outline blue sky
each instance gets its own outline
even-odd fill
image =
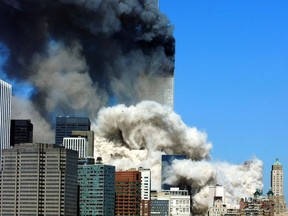
[[[175,27],[176,49],[175,92],[175,110],[189,126],[195,126],[208,134],[208,138],[213,144],[212,156],[215,161],[219,160],[234,163],[241,163],[256,156],[264,162],[264,192],[266,193],[270,185],[270,169],[276,158],[282,163],[285,171],[285,186],[286,201],[288,194],[288,61],[288,0],[282,0],[271,1],[263,0],[160,0],[160,10],[167,15]]]

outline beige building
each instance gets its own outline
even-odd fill
[[[272,166],[271,177],[271,185],[272,191],[274,194],[275,211],[274,209],[275,214],[281,214],[285,212],[286,212],[286,205],[284,195],[284,186],[283,188],[284,182],[284,174],[282,165],[277,158],[276,161]]]
[[[225,187],[218,185],[214,186],[209,187],[209,198],[208,215],[211,216],[222,216],[226,214],[227,213],[226,198],[226,191]]]
[[[77,168],[78,152],[67,149],[58,145],[48,144],[37,144],[28,143],[24,144],[16,144],[12,149],[3,149],[2,168],[0,175],[0,215],[6,216],[11,215],[43,215],[72,216],[77,215]]]

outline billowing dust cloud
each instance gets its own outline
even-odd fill
[[[193,205],[193,214],[204,215],[207,211],[209,186],[214,186],[220,184],[226,187],[227,192],[228,206],[233,207],[239,203],[241,197],[252,196],[256,189],[262,189],[262,162],[256,158],[241,165],[233,165],[223,162],[212,163],[210,160],[210,152],[212,145],[208,142],[206,134],[185,125],[179,116],[166,107],[164,107],[157,103],[145,101],[133,106],[120,105],[106,108],[100,110],[95,127],[96,135],[98,136],[95,140],[95,157],[101,156],[105,163],[109,163],[115,165],[118,170],[123,170],[140,167],[151,168],[152,176],[152,188],[160,190],[161,180],[161,154],[183,154],[187,156],[188,160],[174,160],[172,166],[168,168],[165,183],[187,189],[192,193]]]
[[[95,142],[95,156],[102,156],[104,162],[116,165],[118,170],[138,167],[151,168],[153,189],[160,189],[161,154],[185,154],[189,159],[182,161],[175,161],[167,175],[167,183],[191,188],[193,197],[194,213],[202,215],[207,208],[208,186],[218,183],[226,187],[231,204],[235,203],[238,198],[244,195],[249,195],[262,185],[261,179],[262,163],[256,159],[243,165],[231,165],[224,163],[209,163],[211,145],[207,140],[206,134],[184,124],[179,116],[170,109],[154,102],[139,102],[145,99],[154,100],[152,93],[163,94],[168,91],[157,92],[163,80],[173,78],[174,68],[175,41],[173,35],[173,28],[166,16],[157,9],[153,0],[50,0],[31,0],[27,1],[13,0],[0,0],[0,46],[1,62],[5,59],[4,65],[0,65],[6,77],[16,84],[26,83],[32,87],[32,93],[24,98],[20,94],[13,97],[12,110],[13,118],[31,119],[34,126],[34,141],[53,143],[54,139],[53,123],[56,116],[88,116],[94,124],[94,129],[97,135]],[[101,109],[101,108],[113,104],[126,104]]]

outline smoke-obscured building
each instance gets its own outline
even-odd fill
[[[0,139],[0,158],[1,160],[2,150],[9,147],[10,145],[10,135],[11,107],[12,87],[11,85],[4,81],[0,79]],[[1,168],[1,163],[0,166]]]
[[[173,185],[170,185],[165,182],[167,178],[169,168],[171,167],[174,160],[182,160],[187,159],[187,156],[185,155],[162,155],[161,166],[161,186],[162,190],[170,190],[171,187],[173,187]]]
[[[208,216],[213,216],[224,215],[227,213],[226,196],[226,191],[225,187],[218,185],[214,186],[209,187],[209,199],[208,212]]]
[[[102,164],[101,158],[97,158],[96,164],[91,164],[87,163],[82,165],[78,165],[78,173],[79,195],[79,216],[92,216],[114,216],[115,212],[115,168],[114,166]]]
[[[139,215],[144,216],[150,216],[151,206],[151,197],[150,193],[151,189],[151,170],[149,169],[145,169],[141,167],[138,169],[141,173],[141,214]]]
[[[17,119],[13,119],[11,120],[10,141],[10,146],[14,146],[14,144],[27,143],[32,143],[33,141],[33,125],[31,122],[31,120]]]
[[[90,131],[91,124],[89,118],[85,117],[72,117],[66,116],[68,117],[56,117],[55,143],[61,145],[63,142],[63,138],[66,137],[71,137],[72,133],[72,131]]]
[[[23,144],[16,144],[12,149],[3,149],[2,170],[0,177],[0,215],[57,215],[62,216],[73,215],[77,216],[77,165],[78,155],[76,151],[66,149],[58,145],[48,144],[38,144],[27,143]]]
[[[123,171],[116,171],[115,178],[115,189],[116,195],[115,212],[115,216],[126,215],[140,215],[141,197],[141,172],[138,171],[134,169],[129,169],[131,170]]]
[[[286,205],[284,195],[284,174],[282,165],[277,158],[275,162],[272,166],[271,175],[271,185],[272,191],[274,194],[275,210],[275,214],[280,214],[286,211]]]

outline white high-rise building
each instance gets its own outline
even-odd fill
[[[2,149],[8,148],[10,145],[10,131],[11,113],[11,104],[12,90],[12,86],[2,80],[0,80],[0,159],[2,156]]]
[[[63,145],[65,148],[78,151],[78,158],[87,158],[88,156],[88,142],[86,138],[80,137],[64,137],[63,140]]]
[[[150,216],[151,208],[151,193],[151,170],[149,169],[145,169],[141,167],[137,170],[141,172],[141,210],[141,216]]]

